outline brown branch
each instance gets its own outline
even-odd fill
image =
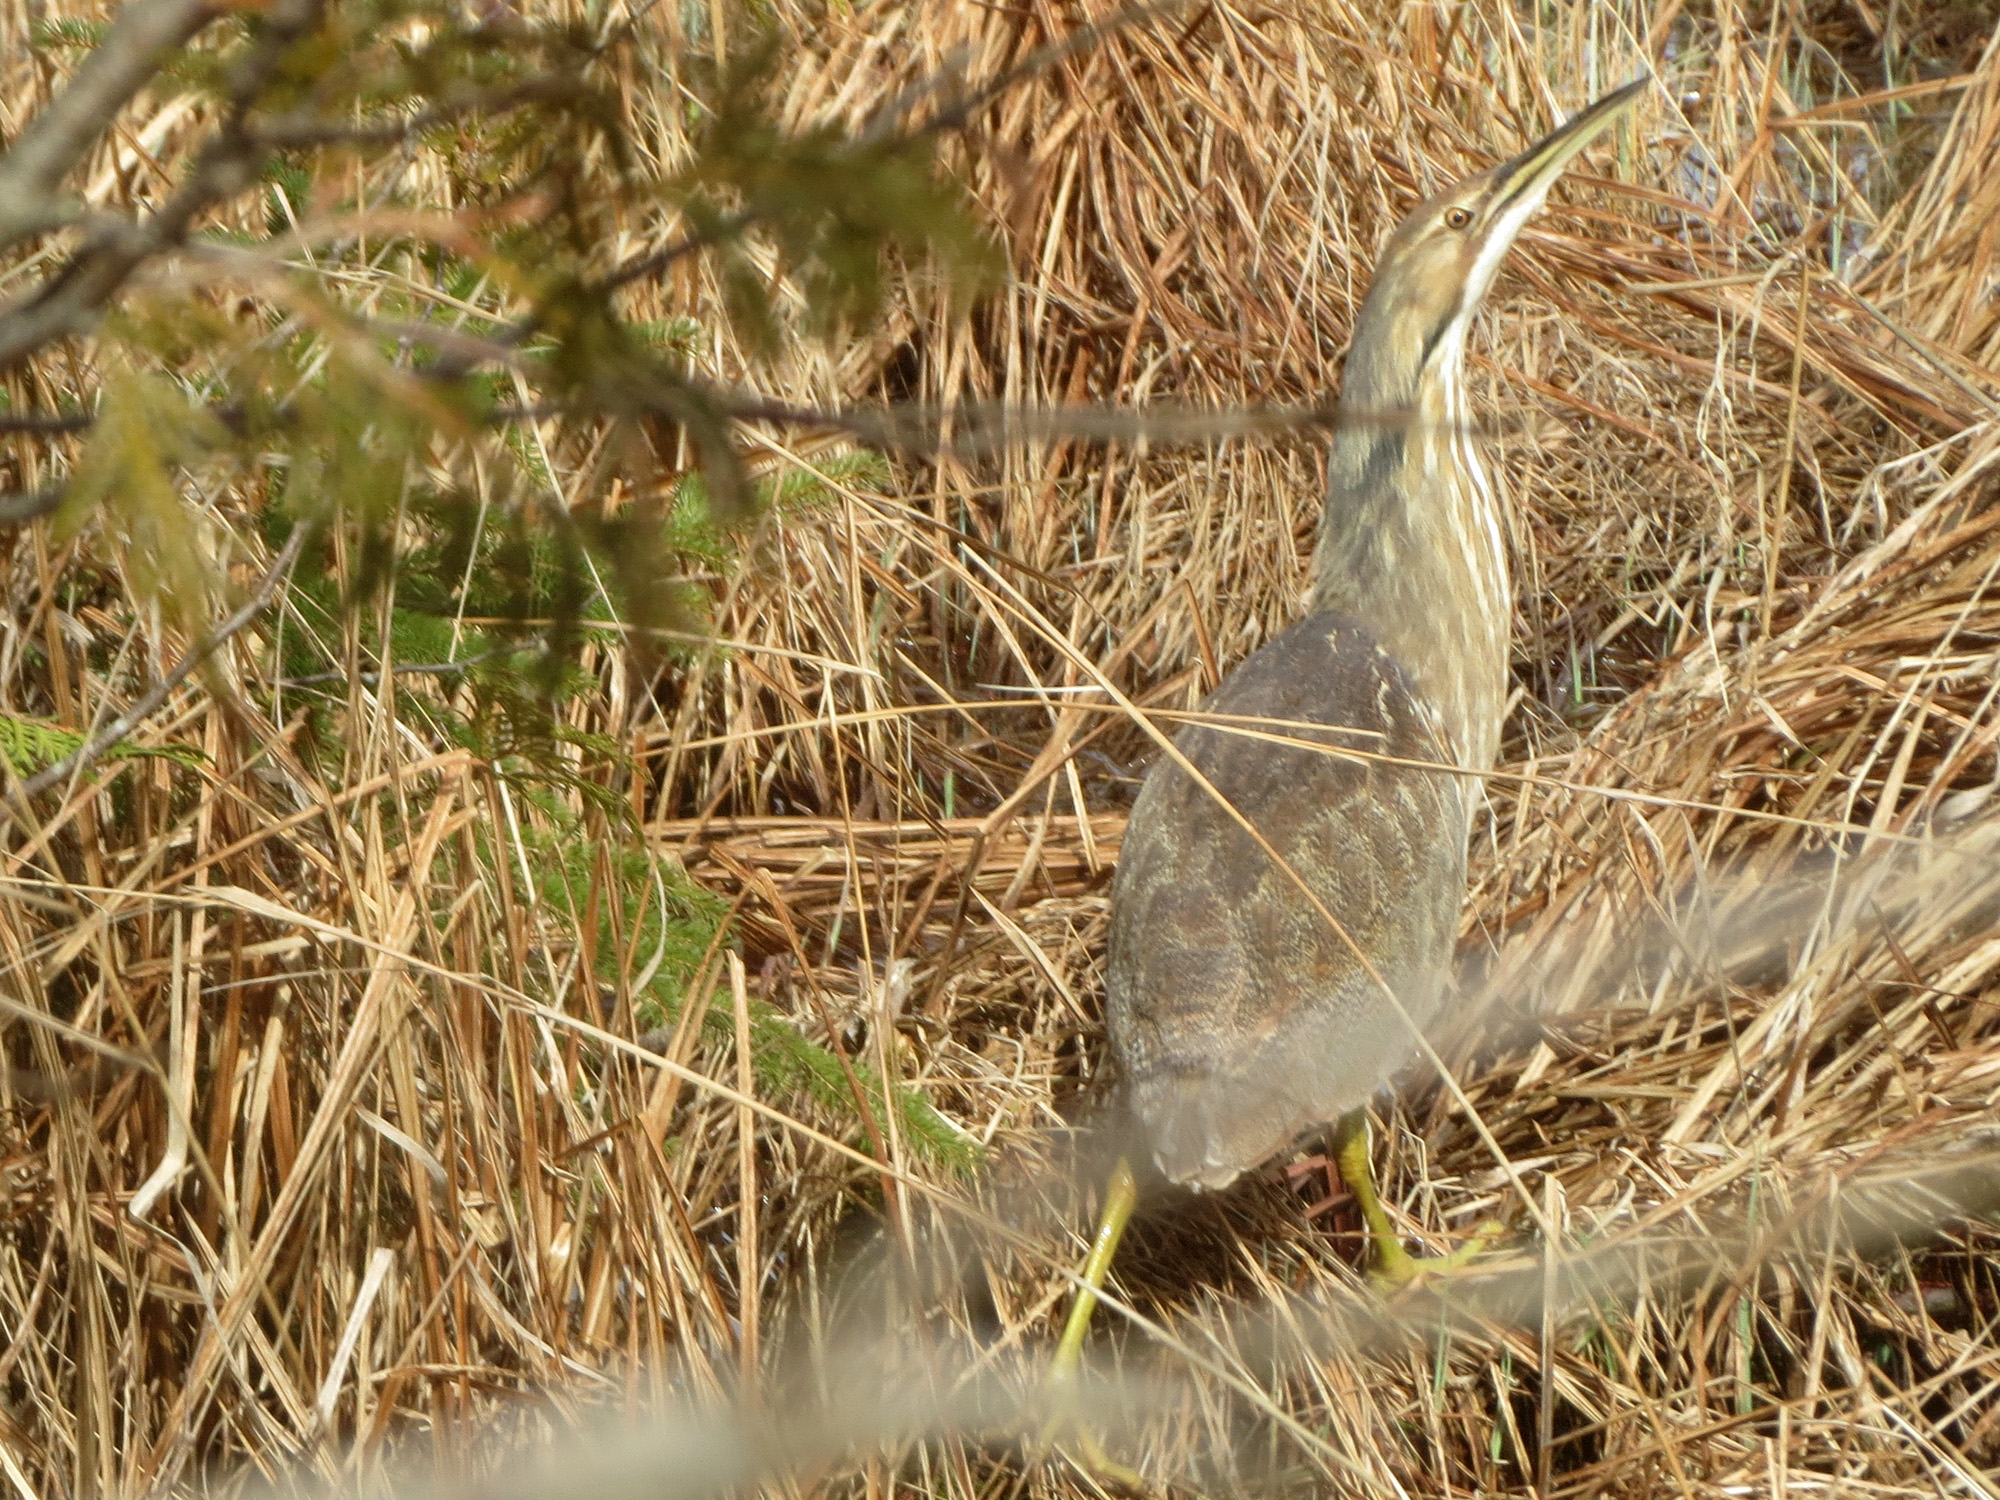
[[[329,120],[307,111],[258,123],[249,132],[259,144],[274,151],[325,146],[389,146],[409,141],[427,131],[475,113],[504,113],[527,104],[542,103],[561,105],[576,99],[585,91],[576,80],[559,75],[532,78],[505,89],[467,91],[400,119],[360,125]]]
[[[34,491],[0,493],[0,524],[21,524],[53,513],[58,507],[65,492],[64,485],[50,485]]]
[[[76,210],[57,196],[58,185],[109,126],[119,111],[156,76],[167,55],[187,42],[219,13],[209,0],[133,0],[120,11],[105,40],[86,57],[66,87],[33,118],[0,160],[0,248],[69,222]]]
[[[0,434],[63,435],[85,431],[94,426],[97,420],[96,414],[82,411],[68,412],[27,411],[23,412],[0,413]]]
[[[70,755],[21,782],[13,794],[17,805],[84,771],[104,756],[161,706],[186,678],[268,609],[314,528],[303,522],[295,527],[286,543],[245,602],[215,628],[189,649],[152,688]],[[12,822],[12,809],[0,808],[0,820]]]
[[[905,404],[874,407],[818,407],[780,401],[749,392],[721,389],[700,392],[707,405],[732,421],[745,424],[840,430],[874,447],[923,454],[979,455],[1015,444],[1063,440],[1126,444],[1143,441],[1179,446],[1238,440],[1280,440],[1298,433],[1325,433],[1337,428],[1370,427],[1401,431],[1415,419],[1410,409],[1342,410],[1331,400],[1312,404],[1207,407],[1165,402],[1136,407],[1089,403],[1032,407],[999,402],[944,405]],[[599,419],[623,414],[570,401],[494,406],[483,415],[492,424],[560,418]],[[1523,430],[1517,420],[1462,423],[1458,430],[1481,440],[1512,436]],[[679,408],[666,405],[651,390],[635,387],[625,394],[632,407],[677,421]]]
[[[263,14],[261,31],[233,69],[225,95],[230,104],[220,131],[201,151],[189,173],[163,207],[144,221],[117,221],[101,228],[54,274],[28,294],[0,310],[0,372],[10,368],[52,342],[89,330],[105,305],[143,264],[180,244],[201,214],[253,183],[266,150],[256,139],[247,118],[250,108],[275,77],[292,45],[319,23],[325,0],[276,0]]]
[[[649,413],[683,425],[704,416],[748,426],[787,426],[843,432],[874,448],[930,456],[975,457],[1021,443],[1064,441],[1185,446],[1230,441],[1274,441],[1361,425],[1400,431],[1413,420],[1409,410],[1340,411],[1332,401],[1304,405],[1207,408],[1163,402],[1136,408],[1094,403],[1031,408],[998,403],[825,408],[783,402],[750,392],[680,385],[678,390],[659,382],[631,385],[616,405],[559,400],[493,406],[476,419],[488,427],[555,419],[604,420]],[[519,364],[519,356],[500,343],[418,323],[362,324],[362,331],[432,345],[471,363]],[[58,485],[29,494],[0,494],[0,526],[30,521],[54,511],[64,490]],[[0,418],[0,431],[67,433],[87,429],[96,419],[88,414],[47,414]],[[1460,429],[1474,439],[1489,440],[1519,433],[1519,421],[1468,422]],[[209,413],[240,431],[245,408],[239,401],[210,404]],[[720,432],[711,432],[704,453],[719,453]]]

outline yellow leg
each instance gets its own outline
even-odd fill
[[[1371,1280],[1391,1290],[1405,1286],[1425,1274],[1457,1270],[1478,1255],[1499,1231],[1498,1224],[1482,1225],[1469,1244],[1447,1256],[1427,1258],[1412,1257],[1400,1242],[1375,1189],[1370,1158],[1370,1133],[1366,1108],[1350,1111],[1335,1126],[1333,1146],[1336,1162],[1343,1183],[1357,1201],[1374,1247],[1374,1264],[1369,1272]]]
[[[1066,1326],[1050,1369],[1051,1381],[1072,1381],[1077,1371],[1085,1337],[1120,1240],[1137,1201],[1136,1183],[1128,1161],[1121,1158],[1114,1168],[1107,1185],[1104,1205],[1091,1249],[1080,1277],[1085,1285],[1077,1290]]]
[[[1072,1436],[1087,1468],[1127,1489],[1144,1492],[1143,1477],[1107,1457],[1091,1431],[1077,1419],[1074,1409],[1075,1387],[1084,1341],[1115,1253],[1137,1201],[1136,1183],[1128,1161],[1120,1158],[1107,1184],[1104,1204],[1091,1249],[1079,1278],[1084,1284],[1078,1288],[1047,1379],[1047,1393],[1052,1411],[1050,1440],[1065,1429]]]

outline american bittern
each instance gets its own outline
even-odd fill
[[[1460,182],[1408,214],[1383,249],[1347,358],[1309,614],[1239,665],[1148,778],[1131,815],[1113,887],[1107,1021],[1133,1127],[1159,1175],[1174,1183],[1220,1189],[1310,1128],[1334,1122],[1337,1163],[1367,1222],[1381,1276],[1407,1280],[1419,1264],[1402,1247],[1370,1181],[1365,1102],[1436,1014],[1463,897],[1469,823],[1498,748],[1508,684],[1511,589],[1500,502],[1473,447],[1461,374],[1467,329],[1502,259],[1565,165],[1635,102],[1643,80],[1601,99],[1519,157]],[[1093,1307],[1137,1191],[1132,1169],[1120,1161],[1053,1371],[1059,1381],[1073,1374]]]

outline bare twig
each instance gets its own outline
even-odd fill
[[[105,40],[86,57],[67,87],[36,115],[0,161],[0,248],[67,222],[72,210],[56,195],[59,184],[133,96],[155,76],[168,54],[186,43],[219,13],[210,0],[135,0],[121,9]]]
[[[1204,444],[1238,439],[1267,440],[1331,431],[1337,424],[1403,428],[1414,419],[1410,411],[1340,412],[1332,400],[1304,405],[1206,408],[1168,401],[1137,407],[1085,403],[1037,407],[1006,403],[903,404],[874,407],[818,407],[770,399],[756,393],[722,390],[705,394],[731,420],[748,424],[843,431],[874,447],[905,452],[975,456],[1019,444],[1064,440],[1104,443]],[[485,415],[495,423],[608,415],[567,401],[528,405],[496,406]],[[1520,427],[1515,421],[1466,423],[1460,430],[1485,438],[1513,435]]]
[[[331,120],[306,111],[255,124],[249,133],[268,150],[294,150],[320,146],[387,146],[409,141],[432,129],[478,113],[502,113],[530,103],[562,104],[578,97],[584,91],[575,79],[563,76],[538,76],[504,89],[464,91],[403,118],[362,125]]]
[[[66,488],[60,485],[50,485],[34,491],[0,494],[0,524],[21,524],[53,513],[58,508]]]
[[[94,425],[97,419],[95,413],[79,411],[75,412],[18,412],[0,413],[0,434],[61,435],[85,431]]]
[[[56,272],[27,295],[0,309],[0,370],[9,369],[53,341],[87,331],[107,303],[141,265],[179,244],[202,213],[251,184],[266,151],[249,124],[248,112],[277,73],[290,47],[319,23],[325,0],[278,0],[264,13],[262,31],[233,68],[226,94],[229,106],[222,128],[208,143],[167,203],[147,220],[106,224]]]
[[[700,394],[728,419],[746,424],[838,430],[883,449],[930,454],[946,452],[962,456],[988,453],[1016,444],[1065,439],[1092,442],[1200,444],[1237,439],[1271,439],[1330,431],[1337,424],[1400,428],[1412,420],[1410,412],[1338,413],[1332,401],[1296,406],[1197,407],[1181,403],[1153,403],[1143,407],[1090,404],[1038,407],[1004,403],[908,404],[873,407],[819,407],[775,400],[754,392],[708,389]],[[414,322],[365,324],[366,332],[437,348],[472,360],[519,367],[518,355],[488,340]],[[590,420],[622,415],[597,403],[554,401],[494,406],[483,417],[495,426],[560,418]],[[88,429],[96,416],[20,417],[11,431],[63,434]],[[681,408],[629,387],[622,392],[630,409],[654,411],[677,421]],[[1518,423],[1469,423],[1463,430],[1481,438],[1511,434]],[[210,413],[224,420],[242,413],[241,402],[211,404]],[[0,500],[0,522],[46,513],[15,514]]]
[[[1019,444],[1065,440],[1093,443],[1152,443],[1173,446],[1236,440],[1266,441],[1330,432],[1336,425],[1402,428],[1413,419],[1410,411],[1340,412],[1333,400],[1295,406],[1261,405],[1214,409],[1164,401],[1140,407],[1085,403],[1037,407],[1011,403],[903,404],[868,407],[818,407],[773,399],[756,392],[702,388],[699,395],[725,417],[742,424],[838,430],[881,449],[930,455],[978,456]],[[472,364],[490,363],[519,368],[522,358],[499,342],[414,321],[357,323],[359,331],[441,350]],[[595,403],[561,401],[495,405],[482,415],[493,426],[562,418],[593,420],[626,414]],[[66,434],[89,429],[97,420],[93,414],[31,414],[0,420],[0,432]],[[621,393],[629,409],[652,411],[678,421],[683,408],[628,386]],[[1482,440],[1514,435],[1521,429],[1517,421],[1498,420],[1464,424],[1459,430]],[[0,523],[31,519],[54,508],[54,497],[39,509],[26,508],[26,501],[0,499]],[[211,403],[209,413],[232,425],[242,417],[242,402]]]
[[[72,754],[21,782],[13,798],[19,804],[88,769],[155,712],[187,677],[205,663],[220,648],[267,610],[314,528],[304,523],[298,525],[248,598],[218,626],[189,649],[155,685]],[[0,809],[0,816],[11,820],[11,809]]]
[[[434,675],[443,676],[462,674],[483,662],[513,654],[521,648],[510,646],[501,646],[448,662],[396,664],[389,668],[388,675],[393,677]],[[331,671],[281,679],[276,686],[288,689],[337,683],[344,684],[357,681],[365,686],[374,687],[383,680],[383,672],[366,672],[353,676],[343,671]]]

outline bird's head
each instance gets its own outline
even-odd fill
[[[1342,395],[1350,407],[1396,408],[1404,405],[1436,362],[1459,355],[1467,327],[1507,251],[1568,163],[1624,113],[1650,82],[1643,79],[1600,99],[1516,158],[1462,180],[1414,209],[1397,227],[1382,253],[1358,322]]]

